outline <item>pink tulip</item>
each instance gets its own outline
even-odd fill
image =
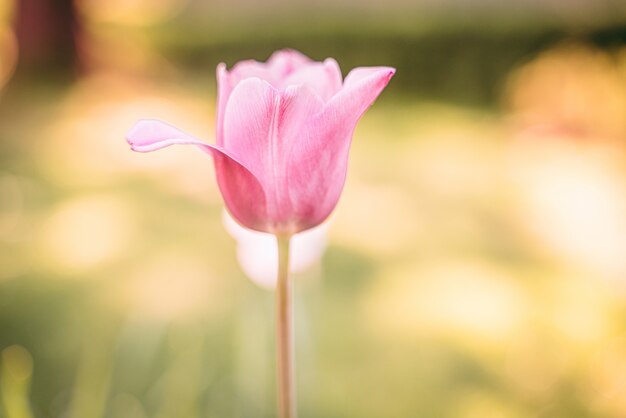
[[[337,62],[331,58],[316,63],[293,49],[275,52],[265,64],[251,60],[239,62],[229,72],[223,63],[217,67],[218,94],[217,113],[217,144],[211,146],[168,124],[154,120],[143,120],[137,123],[126,137],[133,151],[149,152],[174,144],[193,144],[214,157],[217,180],[228,211],[242,225],[253,230],[286,236],[315,227],[324,221],[336,206],[345,181],[350,143],[356,123],[385,87],[396,71],[391,67],[360,67],[351,71],[343,81]]]
[[[313,61],[295,50],[278,51],[265,63],[250,61],[239,62],[229,73],[223,63],[218,66],[217,145],[207,144],[165,123],[152,120],[142,120],[129,132],[127,139],[134,151],[148,152],[174,144],[192,144],[214,157],[217,180],[227,208],[234,219],[247,228],[276,235],[277,252],[276,309],[276,346],[277,358],[278,409],[280,418],[295,418],[297,414],[293,366],[293,314],[289,275],[290,240],[293,234],[315,227],[324,221],[336,206],[345,181],[350,143],[356,123],[385,87],[396,71],[391,67],[363,67],[352,70],[343,81],[340,69],[335,60],[329,58],[322,63]]]

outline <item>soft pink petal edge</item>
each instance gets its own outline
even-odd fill
[[[292,49],[283,49],[273,53],[266,62],[262,62],[254,60],[247,60],[238,62],[229,71],[225,63],[218,64],[216,71],[216,76],[218,88],[217,101],[217,144],[222,146],[223,130],[223,116],[227,102],[233,89],[238,83],[247,78],[255,77],[265,80],[276,88],[280,88],[281,80],[313,63],[312,59],[296,50]],[[333,63],[324,61],[324,65],[328,67],[333,67]],[[342,74],[339,72],[339,78]],[[338,70],[338,65],[335,64]]]
[[[226,64],[221,63],[217,65],[216,73],[217,87],[216,134],[216,141],[218,145],[223,146],[223,121],[225,108],[233,88],[227,69]]]
[[[266,202],[264,189],[254,174],[233,155],[221,147],[205,143],[169,124],[156,120],[146,119],[136,123],[126,136],[127,141],[133,151],[145,153],[161,149],[173,145],[194,145],[203,151],[213,156],[215,164],[217,178],[227,209],[236,220],[245,227],[259,231],[268,232],[266,226]]]
[[[323,75],[313,74],[315,78],[313,83],[304,83],[312,87],[325,102],[342,88],[342,76],[338,63],[332,58],[328,58],[322,62],[316,62],[307,56],[294,49],[283,49],[273,53],[265,63],[254,60],[247,60],[238,62],[229,71],[225,63],[219,63],[216,69],[217,91],[217,118],[216,141],[218,145],[223,145],[223,121],[226,105],[235,86],[247,78],[258,78],[264,80],[278,90],[282,90],[290,84],[303,84],[298,74],[303,72],[310,73],[311,67],[315,68],[320,65],[323,69]],[[288,80],[292,79],[293,83]]]
[[[291,231],[293,202],[290,202],[286,185],[288,160],[291,148],[304,138],[308,122],[324,108],[324,102],[313,90],[304,85],[290,86],[281,93],[265,81],[257,78],[249,78],[238,84],[233,90],[224,113],[224,148],[230,152],[241,157],[241,161],[259,180],[265,187],[269,220],[274,223],[277,232],[286,232]]]
[[[397,69],[390,67],[359,67],[350,71],[344,81],[342,89],[331,99],[327,105],[326,112],[341,120],[350,117],[355,124],[381,93],[395,74]]]
[[[299,85],[305,85],[315,92],[326,102],[338,92],[341,90],[343,82],[341,71],[337,62],[332,58],[328,58],[322,62],[313,62],[294,71],[282,80],[279,87],[282,91],[290,86]]]
[[[233,86],[243,79],[251,77],[258,77],[274,84],[278,82],[292,73],[314,62],[311,58],[293,49],[284,49],[275,52],[270,56],[266,62],[262,62],[254,60],[246,60],[237,62],[227,74],[233,81]]]
[[[320,188],[319,197],[311,208],[312,212],[306,217],[310,222],[304,225],[303,230],[319,224],[326,220],[337,204],[344,186],[347,170],[349,151],[353,133],[359,120],[381,93],[395,73],[396,69],[389,67],[362,67],[352,70],[347,76],[343,87],[326,105],[323,112],[319,114],[311,127],[311,136],[318,139],[314,142],[302,142],[303,147],[294,151],[300,156],[290,158],[292,164],[289,168],[290,180],[301,185],[289,188],[293,200],[302,200],[295,194],[306,184],[310,185],[315,184]],[[322,155],[329,152],[330,161],[307,157],[313,155]],[[315,174],[301,177],[302,172]],[[323,169],[319,166],[323,161],[327,164]]]

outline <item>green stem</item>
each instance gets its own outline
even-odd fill
[[[296,404],[294,374],[293,325],[293,317],[291,283],[289,279],[289,253],[290,237],[277,236],[278,252],[278,273],[276,289],[276,339],[277,361],[278,402],[279,418],[296,418]]]

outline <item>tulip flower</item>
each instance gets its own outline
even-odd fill
[[[208,144],[166,123],[154,120],[141,120],[126,136],[133,151],[149,152],[175,144],[194,145],[213,157],[217,181],[228,212],[241,225],[252,230],[274,234],[277,238],[279,259],[277,287],[277,332],[279,411],[281,418],[295,418],[295,401],[293,381],[290,285],[288,279],[289,240],[294,234],[313,228],[327,219],[337,203],[345,182],[350,144],[357,122],[386,86],[396,70],[389,67],[360,67],[351,71],[344,80],[337,63],[332,57],[317,63],[293,49],[275,52],[265,64],[251,60],[239,62],[229,72],[223,63],[217,67],[218,86],[216,144]]]

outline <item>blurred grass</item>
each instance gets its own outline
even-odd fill
[[[587,28],[578,38],[565,36],[566,30],[527,25],[525,30],[459,29],[449,22],[441,31],[366,31],[358,25],[334,32],[298,30],[234,31],[213,40],[184,17],[150,29],[87,25],[93,61],[80,77],[18,73],[0,98],[0,331],[2,415],[8,418],[38,417],[111,418],[274,417],[272,294],[247,281],[237,264],[235,244],[222,225],[222,206],[209,159],[193,150],[173,149],[147,156],[131,153],[122,138],[136,118],[161,117],[212,142],[215,63],[250,58],[265,59],[273,49],[289,45],[318,58],[336,56],[345,72],[356,65],[397,65],[398,75],[356,130],[346,189],[332,221],[329,250],[319,264],[297,279],[298,378],[302,417],[577,417],[618,418],[626,414],[625,266],[615,255],[626,249],[624,241],[624,125],[617,120],[624,102],[624,33],[620,25]],[[124,47],[142,52],[135,60],[119,56]],[[554,83],[553,68],[572,84]]]

